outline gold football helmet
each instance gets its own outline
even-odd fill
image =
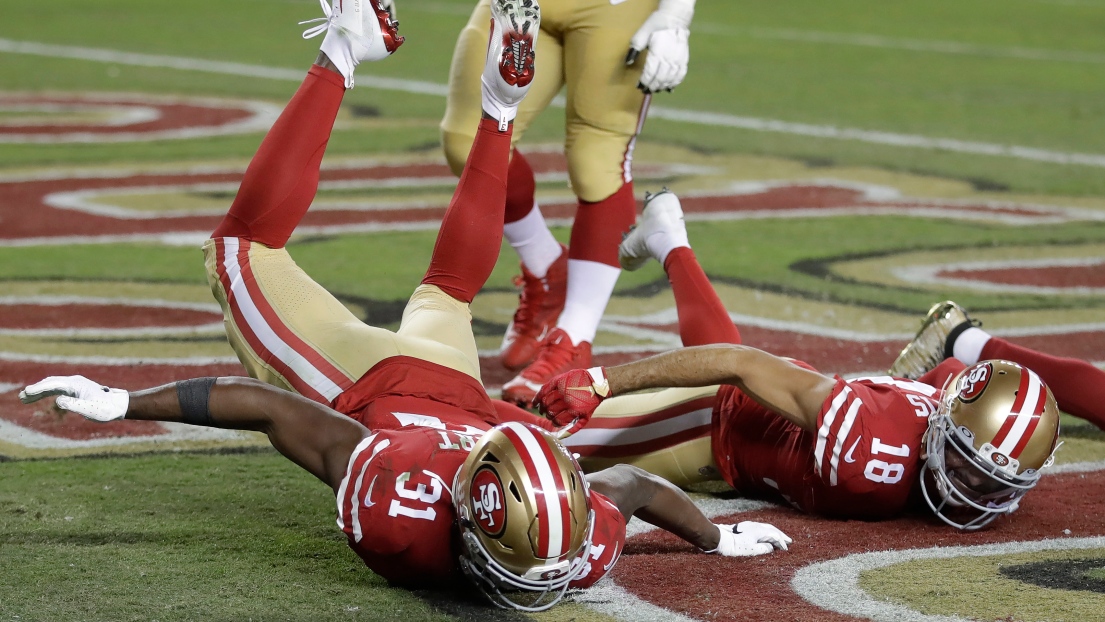
[[[1038,482],[1041,470],[1051,464],[1058,445],[1059,413],[1053,394],[1036,373],[1015,363],[990,359],[968,367],[947,381],[937,412],[930,416],[926,439],[927,463],[921,474],[922,493],[930,508],[945,522],[960,529],[975,530],[987,525],[999,515],[1012,512],[1017,508],[1020,498]]]
[[[462,571],[499,607],[533,611],[545,610],[559,602],[571,581],[585,574],[591,545],[594,520],[587,484],[580,468],[569,452],[547,432],[526,424],[511,422],[496,426],[479,439],[458,472],[453,487],[453,501],[457,513],[462,546],[459,563]],[[524,602],[517,601],[518,592],[524,592]]]

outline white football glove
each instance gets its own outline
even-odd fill
[[[682,82],[686,74],[689,61],[689,27],[694,11],[694,0],[661,0],[658,9],[652,13],[631,39],[625,63],[630,66],[635,63],[641,51],[648,50],[638,87],[647,94],[665,90],[669,91]]]
[[[56,405],[63,410],[75,412],[89,419],[104,422],[121,419],[126,415],[129,404],[129,393],[124,390],[111,388],[104,386],[78,375],[65,377],[59,376],[48,377],[37,383],[28,386],[18,393],[22,403],[28,404],[49,396],[57,395]]]
[[[744,521],[736,525],[716,525],[720,532],[720,540],[717,548],[706,553],[714,553],[729,557],[742,556],[755,556],[770,553],[775,549],[787,550],[788,545],[793,540],[780,530],[769,524],[750,521]]]

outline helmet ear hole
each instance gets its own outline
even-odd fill
[[[487,452],[481,459],[482,462],[499,463],[501,462],[497,456],[490,452]]]
[[[521,496],[516,485],[514,481],[511,481],[508,487],[509,490],[517,502],[521,502],[522,500]]]

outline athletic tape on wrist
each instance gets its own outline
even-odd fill
[[[210,392],[216,381],[217,377],[203,377],[177,382],[176,384],[178,401],[181,414],[181,421],[188,424],[202,426],[213,427],[214,423],[209,412],[208,405]]]

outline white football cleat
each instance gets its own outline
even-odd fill
[[[506,131],[508,123],[515,118],[518,105],[528,92],[535,70],[535,47],[540,27],[540,8],[536,0],[491,0],[491,32],[485,66],[481,79],[482,87],[483,110],[499,121],[499,131]]]
[[[646,192],[645,205],[637,224],[625,235],[618,249],[619,264],[627,271],[634,271],[640,268],[651,258],[656,258],[662,265],[670,251],[678,247],[690,247],[680,201],[676,195],[665,188],[661,192],[651,195]]]
[[[913,339],[901,352],[888,371],[889,376],[916,380],[951,356],[947,346],[948,338],[955,329],[965,323],[977,325],[977,321],[972,320],[961,306],[952,301],[943,301],[932,306],[923,321],[921,327]]]
[[[299,22],[303,24],[321,22],[303,32],[303,38],[308,39],[326,33],[320,48],[345,77],[346,88],[353,88],[353,71],[360,62],[380,60],[390,55],[405,41],[398,33],[398,22],[392,19],[394,4],[389,0],[333,0],[332,8],[325,0],[319,0],[326,17]]]

